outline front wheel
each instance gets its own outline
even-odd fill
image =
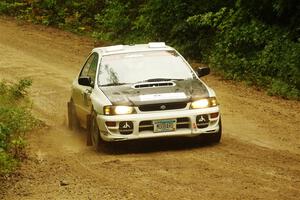
[[[89,132],[88,136],[91,144],[95,149],[97,151],[109,151],[111,146],[111,144],[110,143],[103,140],[100,134],[100,131],[97,122],[97,114],[94,112],[93,112],[89,119]]]
[[[102,138],[101,138],[99,129],[97,123],[96,114],[95,112],[91,115],[90,120],[90,138],[92,146],[98,151],[100,148]]]
[[[215,133],[212,133],[208,134],[205,136],[208,142],[211,143],[220,143],[220,142],[222,135],[222,126],[221,117],[219,120],[219,131]]]

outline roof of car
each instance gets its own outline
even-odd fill
[[[100,47],[94,48],[92,52],[96,52],[102,55],[109,55],[125,53],[136,52],[148,51],[167,50],[174,50],[172,47],[168,46],[163,42],[151,42],[147,44],[143,44],[125,45],[116,45],[112,46]]]

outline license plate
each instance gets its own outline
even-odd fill
[[[153,121],[154,128],[154,132],[156,133],[161,132],[166,132],[175,131],[176,129],[176,119],[168,119],[166,120],[161,120]]]

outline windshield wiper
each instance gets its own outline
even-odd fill
[[[101,87],[110,86],[114,86],[123,85],[130,84],[128,83],[108,83],[110,84],[104,84],[99,86]]]
[[[148,79],[141,81],[140,81],[137,83],[144,82],[156,82],[165,81],[169,81],[173,80],[178,81],[184,80],[185,79],[180,79],[166,78],[151,78],[153,79]]]

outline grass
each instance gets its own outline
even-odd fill
[[[33,117],[31,113],[31,103],[27,96],[28,94],[28,89],[31,85],[32,81],[28,79],[23,79],[13,84],[8,83],[4,81],[0,81],[0,175],[6,175],[14,171],[18,165],[19,161],[25,157],[25,150],[26,142],[24,138],[26,133],[41,124],[38,120]]]

